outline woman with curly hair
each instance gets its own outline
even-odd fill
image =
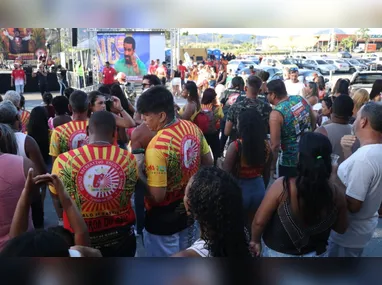
[[[204,167],[191,178],[185,190],[184,203],[188,215],[193,215],[200,225],[201,237],[191,247],[184,251],[178,253],[173,257],[251,257],[249,249],[248,238],[245,231],[244,221],[242,213],[242,197],[240,189],[234,178],[222,170],[215,167]]]

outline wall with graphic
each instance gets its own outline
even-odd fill
[[[24,60],[32,60],[37,59],[38,56],[42,54],[46,54],[46,49],[45,45],[46,41],[46,33],[45,29],[41,28],[0,28],[0,60],[13,60],[17,59]]]

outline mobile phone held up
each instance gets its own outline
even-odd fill
[[[110,96],[106,96],[105,102],[106,108],[107,111],[110,112],[111,112],[111,109],[113,105],[113,98]]]

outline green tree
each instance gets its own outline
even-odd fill
[[[256,35],[251,35],[252,44],[252,48],[254,51],[256,47],[255,43],[256,37]]]
[[[170,30],[166,30],[165,33],[165,38],[166,40],[170,40],[171,38],[171,31]]]
[[[364,40],[365,42],[365,53],[367,52],[368,44],[370,40],[370,36],[369,33],[370,29],[368,28],[359,28],[361,29],[357,30],[356,34],[359,35],[359,38]]]
[[[184,46],[187,47],[188,43],[187,44],[188,40],[187,42],[188,38],[188,34],[189,35],[188,31],[184,31],[186,32],[182,32],[182,36],[185,37],[186,37],[185,43]]]
[[[346,49],[351,51],[353,49],[354,43],[354,39],[352,37],[348,37],[343,39],[342,38],[341,44],[345,49],[346,47]]]
[[[222,38],[225,37],[221,34],[218,35],[219,43],[219,48],[220,50]]]

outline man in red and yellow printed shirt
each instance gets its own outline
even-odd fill
[[[78,90],[73,92],[70,96],[69,103],[69,110],[73,113],[71,122],[61,125],[54,129],[51,136],[50,149],[50,155],[52,158],[53,163],[56,158],[61,154],[69,151],[83,146],[87,144],[87,136],[86,131],[88,120],[88,111],[89,103],[87,94],[82,91]]]
[[[156,135],[151,141],[146,150],[145,161],[149,195],[146,199],[146,211],[144,238],[144,242],[147,256],[156,257],[170,256],[189,247],[195,239],[195,230],[194,221],[191,217],[187,216],[183,202],[185,188],[189,180],[199,169],[203,165],[214,165],[210,149],[200,129],[190,121],[178,120],[175,116],[173,96],[164,86],[156,86],[149,89],[139,97],[137,108],[143,116],[144,122],[151,131],[157,131]]]
[[[134,257],[136,249],[136,240],[133,227],[135,220],[135,214],[131,205],[131,197],[138,179],[138,172],[136,160],[132,154],[125,150],[113,145],[116,123],[112,114],[105,111],[94,112],[90,119],[88,130],[89,144],[59,155],[54,163],[52,173],[58,175],[62,180],[68,193],[74,201],[82,214],[89,230],[92,247],[99,249],[104,257]],[[64,214],[64,228],[73,232],[65,212]],[[55,188],[50,188],[51,192],[56,195]]]

